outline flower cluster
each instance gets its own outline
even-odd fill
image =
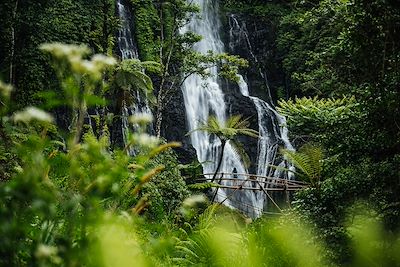
[[[117,64],[115,58],[99,54],[95,54],[89,61],[83,58],[90,53],[90,49],[85,45],[74,45],[58,43],[48,43],[40,46],[40,49],[49,53],[56,59],[68,62],[72,72],[79,74],[83,76],[86,75],[94,80],[100,80],[102,76],[102,72],[109,67],[113,66]]]

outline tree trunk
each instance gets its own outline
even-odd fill
[[[18,5],[18,0],[16,0],[12,15],[11,28],[11,38],[10,57],[10,64],[9,69],[10,67],[9,74],[9,82],[10,84],[14,84],[14,59],[16,39],[15,34],[16,34],[15,31],[16,17]]]
[[[160,107],[158,107],[156,117],[156,126],[155,124],[156,137],[160,138],[159,137],[161,136],[161,132],[162,120],[163,119],[162,116],[162,108]],[[161,103],[158,104],[161,105]]]
[[[166,46],[164,50],[164,45],[166,45],[167,41],[165,37],[164,28],[164,24],[163,3],[165,3],[161,0],[159,2],[159,7],[160,11],[159,15],[160,19],[160,42],[161,40],[160,47],[160,62],[162,62],[164,67],[158,92],[157,99],[157,103],[158,107],[156,117],[156,127],[155,125],[156,136],[159,137],[161,136],[161,129],[163,118],[163,110],[166,105],[167,94],[169,94],[171,89],[175,82],[172,82],[168,79],[169,75],[169,71],[172,54],[174,50],[174,45],[172,41],[174,37],[174,33],[176,28],[176,18],[174,18],[174,25],[169,37],[169,49],[168,54],[166,50],[167,48]],[[171,84],[169,89],[163,87],[169,80]]]
[[[108,49],[108,31],[109,33],[108,26],[108,12],[110,8],[111,7],[107,1],[103,1],[102,11],[103,15],[103,20],[102,33],[103,35],[101,39],[103,52],[102,50],[101,53],[106,54]]]
[[[211,182],[215,182],[213,181],[215,180],[219,170],[222,164],[223,157],[225,145],[226,145],[226,141],[225,140],[221,140],[222,144],[221,145],[221,153],[219,159],[218,165],[216,169],[212,179]],[[218,191],[219,188],[217,187],[213,196],[211,200],[211,202],[215,202],[214,201],[217,195]],[[219,185],[221,181],[221,178],[218,183]]]
[[[162,114],[162,101],[164,90],[164,86],[167,70],[168,64],[168,62],[164,68],[164,70],[163,75],[162,75],[160,84],[157,97],[157,107],[156,120],[155,129],[156,137],[160,138],[161,134]],[[164,28],[163,5],[163,1],[161,0],[158,3],[159,7],[160,29],[160,50],[159,52],[160,62],[164,64],[164,52],[163,48],[164,42]]]
[[[84,100],[80,100],[77,111],[78,115],[78,119],[77,119],[76,123],[73,128],[76,132],[75,132],[73,140],[73,146],[77,145],[81,139],[82,130],[84,125],[84,120],[85,116],[87,113],[87,108],[86,103]]]
[[[107,107],[103,106],[101,108],[100,106],[99,119],[99,130],[98,132],[99,138],[106,136],[106,133],[105,128],[107,123],[106,118],[106,108]]]
[[[0,140],[2,140],[2,144],[3,142],[6,149],[7,150],[9,149],[11,145],[11,141],[10,138],[6,132],[5,128],[2,121],[1,116],[0,119]]]
[[[222,164],[222,161],[224,153],[224,149],[226,144],[226,140],[221,140],[222,144],[221,145],[221,153],[219,159],[218,164],[212,179],[211,182],[214,182],[216,178],[218,172]]]
[[[160,62],[163,62],[164,53],[163,49],[164,39],[164,25],[163,8],[163,2],[164,1],[160,0],[158,4],[159,4],[159,9],[160,27]]]

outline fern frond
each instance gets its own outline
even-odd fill
[[[238,134],[243,135],[249,136],[254,138],[258,138],[259,136],[259,132],[255,131],[257,130],[249,129],[240,129],[239,131],[238,129]]]
[[[317,145],[313,144],[306,144],[297,151],[292,151],[284,149],[282,152],[286,159],[292,163],[296,168],[300,170],[309,181],[314,187],[321,180],[322,170],[323,151],[321,147]]]
[[[159,63],[154,61],[142,61],[141,64],[141,66],[145,69],[150,72],[157,73],[161,73],[162,67],[163,66]]]
[[[243,144],[235,140],[231,140],[230,143],[233,149],[240,158],[242,161],[245,167],[248,168],[250,165],[250,158],[246,152],[244,148]]]
[[[215,219],[215,213],[218,207],[218,205],[216,204],[212,204],[214,205],[210,205],[199,217],[199,220],[198,229],[207,229],[211,227]]]
[[[307,157],[307,155],[294,151],[284,149],[283,152],[283,153],[288,161],[289,161],[304,173],[307,177],[311,177],[312,175],[312,166],[310,166],[309,161]]]

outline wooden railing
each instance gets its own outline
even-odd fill
[[[216,178],[214,182],[219,184],[218,188],[223,188],[237,190],[265,191],[297,191],[302,189],[308,187],[308,184],[304,182],[295,180],[290,180],[279,178],[274,177],[262,176],[251,174],[227,173],[217,173]],[[204,178],[195,179],[196,182],[211,182],[214,173],[207,173],[202,175]]]
[[[218,183],[213,200],[214,201],[219,188],[229,189],[231,190],[227,196],[221,201],[219,201],[219,204],[223,204],[226,200],[230,199],[238,191],[244,190],[257,191],[262,191],[277,209],[280,213],[282,210],[276,202],[270,193],[273,192],[281,192],[286,195],[287,203],[289,203],[289,196],[290,192],[297,191],[302,189],[308,187],[308,184],[302,181],[290,180],[280,178],[256,175],[252,174],[234,173],[217,173],[213,182]],[[202,178],[195,179],[195,182],[211,182],[214,175],[214,173],[207,173],[202,175]],[[238,204],[242,205],[245,203],[240,203]]]

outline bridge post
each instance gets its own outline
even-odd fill
[[[290,191],[288,189],[288,184],[286,178],[284,181],[284,191],[286,199],[286,202],[289,206],[290,208]]]

